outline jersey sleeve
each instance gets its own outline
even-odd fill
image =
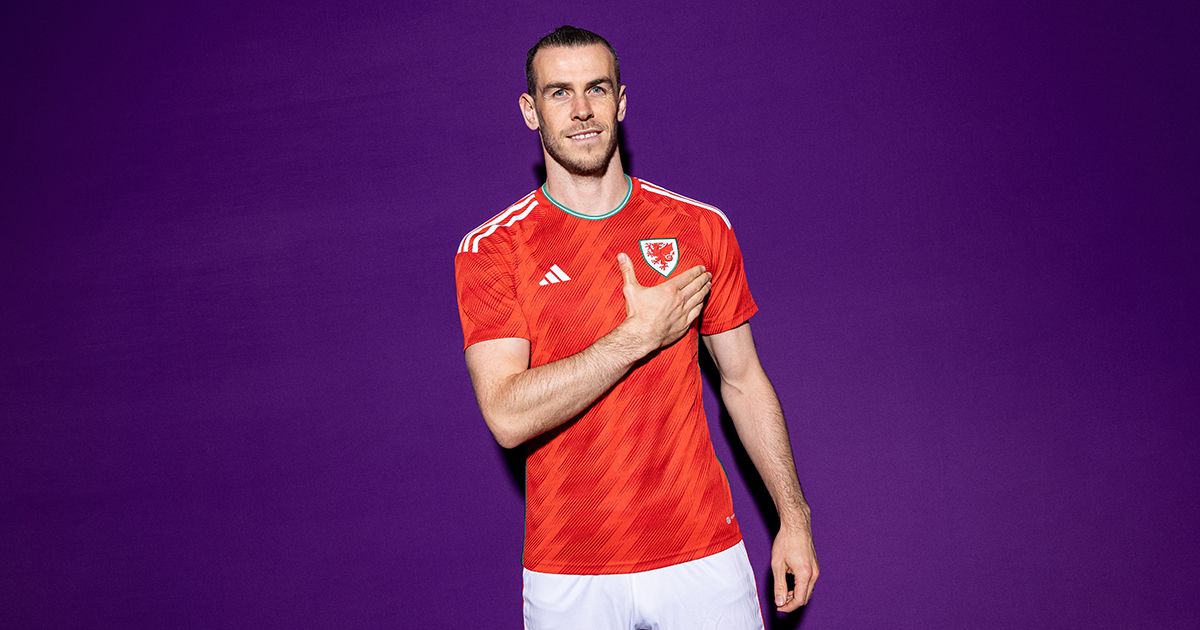
[[[701,317],[700,334],[711,335],[735,328],[748,320],[758,309],[749,289],[740,248],[733,230],[724,217],[715,213],[707,213],[703,228],[708,236],[712,259],[709,268],[713,275],[711,290]]]
[[[516,286],[509,258],[503,250],[502,238],[490,238],[481,241],[477,251],[466,251],[458,253],[455,258],[455,271],[458,308],[464,337],[464,350],[471,345],[484,340],[513,337],[529,339],[528,327],[516,295]]]

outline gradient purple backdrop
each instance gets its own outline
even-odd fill
[[[526,48],[562,22],[598,30],[617,46],[630,99],[624,135],[634,174],[722,207],[737,230],[760,313],[752,320],[761,356],[783,402],[813,517],[822,575],[800,628],[1196,628],[1200,517],[1198,276],[1200,13],[1191,4],[806,3],[733,9],[727,2],[611,3],[592,9],[550,9],[551,3],[322,5],[302,2],[215,6],[5,7],[7,100],[0,361],[4,480],[0,500],[0,626],[7,628],[519,628],[522,498],[507,461],[482,424],[462,359],[451,263],[460,236],[538,184],[539,144],[517,115]],[[752,561],[765,594],[771,533],[758,486],[709,394],[707,407]]]

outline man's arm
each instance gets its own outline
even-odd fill
[[[730,414],[739,437],[773,499],[782,522],[773,546],[771,567],[774,575],[776,605],[782,612],[790,612],[807,603],[819,572],[811,534],[811,511],[803,495],[796,472],[787,429],[776,393],[759,361],[748,322],[747,323],[734,329],[702,337],[721,374],[720,392],[722,400]],[[792,573],[795,581],[794,592],[787,589],[786,573]]]
[[[687,331],[700,312],[711,285],[711,275],[700,265],[656,286],[644,287],[638,283],[628,256],[619,254],[617,262],[624,281],[627,318],[612,331],[581,352],[534,368],[529,368],[530,349],[528,340],[515,338],[495,339],[476,343],[466,348],[466,359],[476,396],[486,422],[501,446],[511,448],[566,422],[585,409],[629,371],[635,362],[658,348],[674,343]]]

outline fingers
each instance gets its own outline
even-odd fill
[[[772,564],[772,569],[774,581],[774,600],[776,607],[781,609],[788,600],[789,596],[786,578],[786,567],[782,563]]]
[[[693,292],[685,301],[683,308],[685,312],[689,311],[698,305],[701,305],[711,289],[711,282],[708,278],[708,274],[704,274],[692,283],[687,286],[683,291],[684,295],[687,295],[689,291]]]
[[[629,258],[625,253],[622,252],[617,254],[617,258],[619,269],[624,281],[627,286],[641,286],[638,282],[631,262]]]
[[[809,603],[817,577],[819,573],[815,551],[812,545],[810,528],[806,525],[799,528],[782,528],[772,548],[772,568],[775,579],[775,600],[778,612],[790,613]],[[792,574],[794,581],[793,589],[788,589],[786,579],[787,574]]]
[[[807,586],[807,590],[805,598],[805,603],[807,603],[811,598],[812,593],[815,586],[815,583],[819,575],[819,571],[814,558],[814,562],[812,566],[812,572]]]
[[[780,612],[792,612],[805,605],[809,602],[817,574],[814,567],[801,563],[797,570],[788,570],[794,575],[794,591],[788,593],[791,599],[786,605],[780,608]]]
[[[705,286],[705,284],[711,281],[711,273],[703,272],[699,274],[692,280],[679,289],[684,296],[690,296],[693,292],[698,291]]]
[[[788,600],[785,605],[778,609],[782,612],[793,612],[807,603],[807,599],[804,598],[806,586],[802,582],[799,576],[793,575],[794,585],[793,589],[788,591]]]
[[[696,278],[705,273],[705,269],[703,265],[698,265],[689,269],[668,281],[666,283],[671,283],[677,286],[685,286],[693,282]]]

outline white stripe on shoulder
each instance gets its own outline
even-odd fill
[[[474,235],[504,220],[507,216],[524,208],[527,203],[534,197],[536,190],[529,193],[513,204],[476,228],[467,233],[460,242],[458,253],[467,252],[468,245]]]
[[[535,200],[527,206],[521,214],[512,216],[507,222],[502,225],[498,222],[494,224],[486,231],[475,236],[470,245],[470,251],[477,253],[480,241],[495,232],[499,227],[508,227],[512,225],[516,222],[526,217],[539,203]]]
[[[639,179],[643,189],[664,196],[688,203],[711,211],[717,214],[721,218],[728,228],[732,229],[731,224],[727,217],[722,211],[715,207],[698,201],[666,189],[660,186],[650,183],[643,179]]]

